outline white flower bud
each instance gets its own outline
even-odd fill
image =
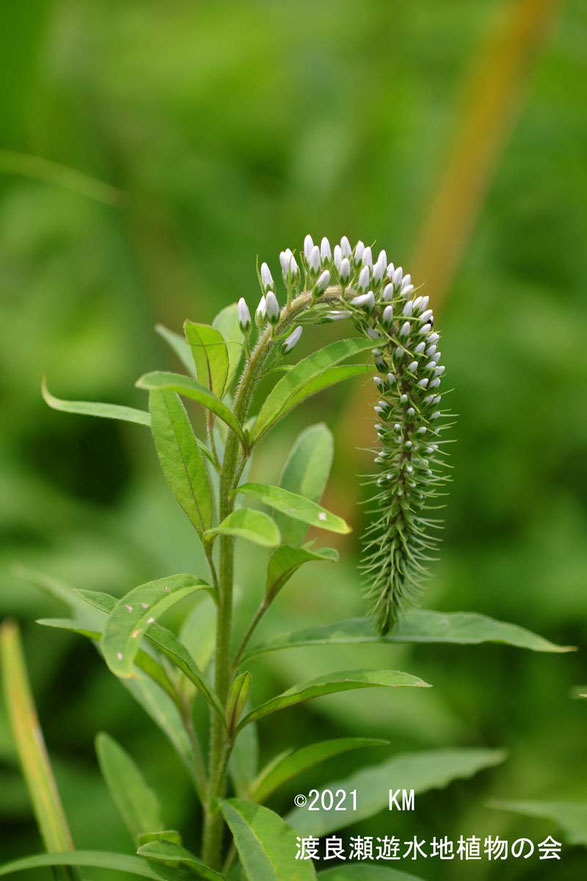
[[[380,338],[380,334],[372,328],[368,327],[366,330],[367,335],[372,339],[376,340]]]
[[[414,289],[414,285],[410,284],[405,287],[406,288],[402,287],[401,292],[402,296],[407,296],[412,293]]]
[[[408,401],[408,397],[405,393],[401,395],[400,399],[400,403],[405,403]]]
[[[350,262],[348,258],[344,257],[341,262],[339,273],[341,280],[344,282],[348,281],[351,271]]]
[[[403,315],[406,317],[410,317],[412,314],[413,308],[413,304],[411,300],[408,300],[405,305],[403,309]]]
[[[414,360],[415,361],[410,362],[407,369],[411,372],[415,372],[418,366],[418,362]]]
[[[429,320],[433,315],[433,311],[432,309],[428,309],[421,314],[420,319],[423,323]]]
[[[237,307],[239,324],[241,331],[246,335],[250,332],[252,324],[250,312],[247,304],[244,298],[241,297],[238,302],[238,306]]]
[[[268,266],[266,262],[263,262],[260,269],[261,278],[263,290],[266,291],[269,289],[274,289],[274,283],[272,275]]]
[[[304,244],[303,249],[306,260],[309,260],[310,255],[314,247],[313,239],[312,239],[311,235],[307,234],[304,239]]]
[[[299,275],[299,267],[294,256],[293,257],[293,253],[290,260],[290,270],[292,278],[297,278]]]
[[[400,336],[406,336],[409,334],[410,330],[410,322],[406,321],[402,326],[400,330]]]
[[[384,301],[388,301],[392,299],[394,292],[394,288],[393,283],[388,283],[383,290],[383,297]]]
[[[422,426],[416,430],[416,433],[421,434],[425,434],[427,430],[426,427]]]
[[[386,267],[386,257],[385,252],[381,252],[373,268],[373,278],[378,282],[382,280]]]
[[[369,292],[355,297],[351,301],[351,305],[357,306],[364,309],[369,312],[373,311],[375,307],[375,302],[373,290]]]
[[[431,420],[435,420],[439,418],[440,418],[441,414],[440,411],[435,411],[437,412],[432,413],[430,417]]]
[[[268,320],[273,325],[277,323],[279,319],[280,311],[279,304],[273,291],[268,291],[265,298],[265,309]]]
[[[441,355],[442,353],[440,351],[433,354],[432,358],[437,364],[441,357]]]
[[[429,378],[424,378],[418,381],[418,386],[424,389],[426,388],[429,382]]]
[[[340,245],[342,256],[345,257],[350,258],[352,253],[352,249],[348,238],[346,235],[341,238]]]
[[[426,349],[426,354],[428,357],[432,357],[436,352],[436,346],[437,345],[433,344]]]
[[[420,305],[421,310],[425,310],[427,307],[430,300],[430,296],[424,296],[422,297],[421,298],[421,307]]]
[[[403,269],[400,265],[400,267],[396,268],[393,274],[392,278],[394,285],[399,286],[403,277]]]
[[[362,258],[365,248],[365,246],[361,239],[355,247],[354,252],[354,257],[356,262],[361,262]]]
[[[340,267],[342,259],[342,253],[340,245],[336,244],[334,248],[333,262],[338,272],[340,271]]]
[[[379,389],[383,384],[383,380],[378,376],[374,376],[373,379],[374,382],[377,386]]]
[[[385,250],[381,249],[378,255],[377,262],[381,262],[383,264],[385,272],[385,270],[387,266],[387,255]]]
[[[411,418],[412,417],[415,415],[415,409],[412,407],[411,407],[406,411],[406,415]]]
[[[435,368],[436,366],[436,361],[432,360],[426,364],[424,369],[430,370]]]
[[[368,266],[363,266],[360,272],[359,277],[357,284],[358,290],[366,291],[369,285],[370,281],[370,270]]]
[[[438,333],[431,333],[428,339],[430,343],[434,343],[438,341],[440,337]]]
[[[402,283],[401,282],[402,292],[411,282],[411,274],[405,274],[407,275],[403,276]]]
[[[420,332],[423,334],[427,334],[431,331],[431,327],[432,327],[430,323],[427,323],[420,328]]]
[[[372,268],[373,264],[372,253],[371,247],[368,246],[364,248],[362,256],[362,262],[364,266],[368,266]]]
[[[393,279],[393,275],[395,271],[395,267],[392,261],[388,265],[386,273],[386,277],[392,280]]]
[[[387,380],[390,384],[394,384],[396,382],[396,378],[394,374],[390,372],[390,373],[387,374]]]
[[[413,306],[414,312],[420,311],[424,308],[425,308],[422,304],[424,298],[421,296],[417,296],[413,301]]]
[[[315,290],[316,294],[320,294],[324,292],[328,286],[330,282],[330,273],[328,270],[324,270],[319,277],[316,283]]]
[[[255,313],[255,321],[258,327],[260,327],[265,323],[266,319],[266,297],[263,295],[260,300],[257,309]]]
[[[321,265],[320,249],[316,244],[313,248],[308,259],[308,264],[311,271],[315,273],[319,272]]]
[[[327,314],[327,318],[332,321],[340,320],[345,319],[351,316],[352,314],[350,310],[333,310]]]
[[[440,379],[438,378],[434,378],[429,384],[430,389],[439,387],[440,385]]]
[[[285,354],[289,353],[297,343],[302,335],[303,329],[301,325],[298,325],[293,331],[283,342],[281,348],[282,353]]]
[[[393,307],[390,303],[383,311],[382,318],[382,322],[385,327],[389,327],[393,320]]]
[[[416,354],[419,354],[423,353],[425,346],[425,342],[420,342],[415,348],[414,350]]]
[[[435,370],[435,374],[438,376],[442,375],[445,371],[445,367],[443,366],[437,366]]]
[[[290,269],[290,266],[292,254],[291,250],[289,248],[280,252],[279,256],[283,279],[287,280]]]
[[[332,257],[331,247],[329,241],[327,237],[323,237],[321,241],[320,248],[320,253],[322,262],[329,262]]]

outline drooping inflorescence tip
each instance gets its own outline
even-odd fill
[[[304,290],[311,294],[311,308],[320,318],[332,321],[350,319],[361,334],[372,340],[378,398],[375,406],[378,447],[374,452],[376,472],[373,478],[372,519],[366,531],[363,563],[377,628],[382,634],[392,627],[402,608],[417,596],[438,541],[437,530],[439,524],[429,512],[438,506],[439,490],[446,481],[440,435],[446,426],[442,426],[441,387],[444,371],[437,345],[440,337],[434,326],[434,315],[427,296],[417,294],[409,272],[389,261],[385,249],[376,253],[372,246],[359,241],[353,249],[346,235],[332,247],[327,237],[321,237],[319,246],[308,233],[297,259],[288,247],[279,254],[281,272],[287,291],[287,304]],[[260,268],[262,297],[255,313],[255,322],[260,331],[267,321],[275,326],[281,315],[273,277],[266,262]],[[303,333],[301,324],[279,343],[281,355],[291,351]],[[239,322],[244,333],[250,333],[250,315],[243,300],[239,301]]]

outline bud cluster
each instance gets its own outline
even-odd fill
[[[360,333],[372,339],[378,397],[375,409],[379,447],[374,453],[378,472],[373,479],[376,514],[366,533],[366,569],[378,629],[384,633],[393,625],[402,606],[416,594],[438,539],[429,533],[439,525],[427,516],[446,478],[443,469],[441,430],[441,384],[445,367],[440,364],[439,338],[428,297],[417,293],[410,275],[388,260],[385,249],[375,252],[360,240],[353,248],[345,235],[333,248],[325,236],[317,245],[308,234],[297,258],[289,248],[280,253],[280,265],[288,301],[303,291],[311,293],[312,311],[324,320],[350,319]],[[262,296],[254,318],[258,327],[279,321],[280,312],[273,279],[267,263],[262,263],[259,274]],[[303,332],[299,325],[281,345],[282,354],[291,350]],[[241,320],[243,332],[250,333],[250,315],[243,310]]]

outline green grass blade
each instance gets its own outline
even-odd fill
[[[15,622],[7,621],[0,627],[0,655],[2,670],[3,694],[24,777],[28,788],[38,826],[45,846],[48,851],[66,852],[75,849],[47,753],[32,694],[24,659],[18,626]],[[75,863],[60,870],[57,876],[65,881],[79,881],[79,875],[74,867]]]

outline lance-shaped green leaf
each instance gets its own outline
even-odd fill
[[[239,486],[235,492],[239,493],[262,502],[266,505],[297,520],[332,532],[345,534],[351,532],[350,528],[343,519],[331,513],[316,503],[297,494],[274,485],[255,483],[247,483]]]
[[[280,543],[280,534],[277,526],[272,518],[262,512],[247,508],[241,508],[233,511],[225,518],[219,526],[207,532],[205,536],[210,537],[217,535],[229,535],[245,539],[260,546],[275,547]]]
[[[177,667],[202,693],[210,704],[218,713],[224,720],[224,710],[218,698],[189,652],[172,631],[156,623],[152,623],[145,633],[145,637]],[[113,597],[105,593],[81,590],[76,592],[78,596],[94,607],[111,614],[116,607],[118,601]],[[209,593],[214,592],[206,585]],[[135,663],[139,664],[135,658]]]
[[[291,750],[280,756],[266,767],[259,776],[253,787],[251,796],[254,801],[263,802],[277,789],[286,782],[299,774],[320,763],[336,756],[356,749],[389,745],[389,741],[372,738],[349,737],[330,740],[312,744],[295,751]]]
[[[197,374],[195,368],[189,344],[184,337],[161,324],[157,324],[155,327],[156,332],[165,340],[175,353],[182,364],[187,370],[193,378],[197,378]]]
[[[154,792],[146,783],[140,770],[125,750],[111,737],[103,732],[96,736],[96,749],[100,769],[114,802],[123,821],[137,844],[141,834],[160,831],[164,829],[159,802]]]
[[[292,448],[281,476],[280,483],[282,488],[298,494],[315,502],[319,502],[326,486],[332,463],[334,448],[333,436],[329,428],[322,422],[307,428],[299,435]],[[277,512],[276,521],[280,529],[283,543],[291,545],[298,545],[302,543],[307,531],[307,525]]]
[[[291,547],[287,545],[282,545],[273,552],[269,561],[265,594],[265,599],[271,602],[287,582],[300,567],[306,562],[319,561],[337,562],[338,558],[338,552],[331,548],[314,549],[302,547]]]
[[[0,658],[3,696],[19,759],[32,803],[35,816],[43,842],[48,851],[71,851],[74,845],[48,756],[33,697],[23,654],[18,625],[11,621],[5,621],[0,628]],[[77,881],[78,874],[75,868],[65,868],[56,876],[65,881]]]
[[[182,574],[145,583],[133,589],[118,601],[105,626],[102,642],[102,647],[105,659],[112,672],[121,677],[132,677],[134,660],[139,647],[140,639],[146,631],[164,611],[194,591],[210,588],[203,580],[190,575]]]
[[[208,388],[218,397],[222,397],[225,389],[229,364],[226,344],[221,332],[217,329],[208,325],[185,321],[184,326],[185,336],[191,350],[199,382]]]
[[[166,840],[160,840],[143,844],[137,849],[137,854],[149,860],[160,861],[171,865],[188,867],[199,877],[208,881],[223,881],[224,876],[205,864],[188,850],[179,844]]]
[[[236,433],[244,447],[246,444],[246,440],[241,426],[229,406],[221,400],[206,387],[195,380],[177,373],[161,372],[152,372],[144,375],[137,381],[136,386],[143,389],[152,390],[166,390],[171,391],[194,400],[217,415],[223,421]]]
[[[278,815],[264,807],[239,799],[231,799],[221,802],[220,806],[225,819],[232,833],[246,877],[250,881],[310,881],[314,881],[316,874],[311,861],[296,860],[297,842],[296,834]]]
[[[498,621],[477,613],[442,613],[437,611],[420,609],[406,610],[392,631],[382,636],[375,629],[370,618],[355,618],[329,625],[318,626],[289,634],[280,635],[261,645],[254,647],[243,661],[262,653],[290,648],[318,645],[332,645],[416,643],[477,644],[488,642],[501,643],[540,652],[571,652],[572,647],[559,646],[526,629],[510,623]]]
[[[489,806],[496,809],[508,811],[530,817],[542,818],[556,823],[562,830],[569,845],[580,845],[587,846],[587,802],[545,801],[538,800],[522,801],[506,801],[496,800],[491,802]]]
[[[202,537],[212,524],[214,511],[212,492],[205,463],[195,438],[191,423],[181,400],[176,393],[165,391],[151,391],[149,395],[152,434],[163,473],[179,504],[198,533]]]
[[[229,762],[228,770],[238,797],[248,798],[254,781],[258,773],[259,746],[257,725],[253,722],[240,732],[234,743]]]
[[[157,842],[162,840],[167,842],[171,842],[175,844],[181,845],[182,841],[180,833],[176,830],[165,829],[157,832],[147,833],[141,833],[138,842],[140,846],[153,842]]]
[[[185,881],[185,876],[164,866],[155,866],[140,857],[108,852],[79,850],[65,853],[50,853],[31,856],[15,860],[0,866],[0,876],[8,875],[19,872],[39,868],[62,867],[74,866],[103,869],[147,878],[153,881]]]
[[[461,749],[434,750],[396,755],[382,763],[361,769],[345,779],[327,783],[323,788],[332,790],[343,789],[347,791],[357,790],[357,810],[346,813],[329,810],[308,813],[307,809],[294,809],[286,818],[300,834],[320,837],[374,815],[389,808],[389,790],[414,790],[415,795],[434,789],[443,788],[454,780],[470,777],[482,770],[496,765],[504,761],[506,754],[499,750],[467,748]]]
[[[318,877],[319,881],[422,881],[422,879],[411,874],[408,874],[400,870],[382,866],[378,866],[371,863],[351,863],[353,864],[341,865],[318,873]]]
[[[166,692],[176,705],[181,709],[181,703],[176,690],[165,670],[154,657],[139,649],[135,657],[135,665]],[[81,635],[99,644],[102,638],[102,629],[92,629],[75,620],[54,618],[55,619],[38,619],[36,623],[41,625],[63,630]]]
[[[261,408],[251,434],[251,443],[256,442],[280,419],[301,401],[320,390],[351,376],[366,372],[373,369],[365,365],[352,366],[341,373],[332,373],[331,368],[351,356],[371,348],[374,342],[361,338],[336,341],[320,349],[303,359],[276,384],[266,399]]]
[[[225,386],[225,391],[229,390],[238,369],[244,350],[244,336],[240,328],[237,303],[233,303],[220,311],[213,321],[212,326],[222,333],[225,342],[228,358],[228,368]]]
[[[42,394],[45,401],[51,408],[63,412],[120,420],[150,426],[150,417],[148,412],[121,405],[95,402],[65,400],[57,398],[50,393],[47,387],[45,379],[42,381]]]
[[[250,721],[259,719],[272,713],[303,702],[325,695],[344,691],[377,687],[430,687],[428,683],[410,674],[398,671],[382,670],[355,670],[335,673],[324,676],[302,683],[297,684],[288,690],[255,708],[245,716],[238,728],[244,727]]]

